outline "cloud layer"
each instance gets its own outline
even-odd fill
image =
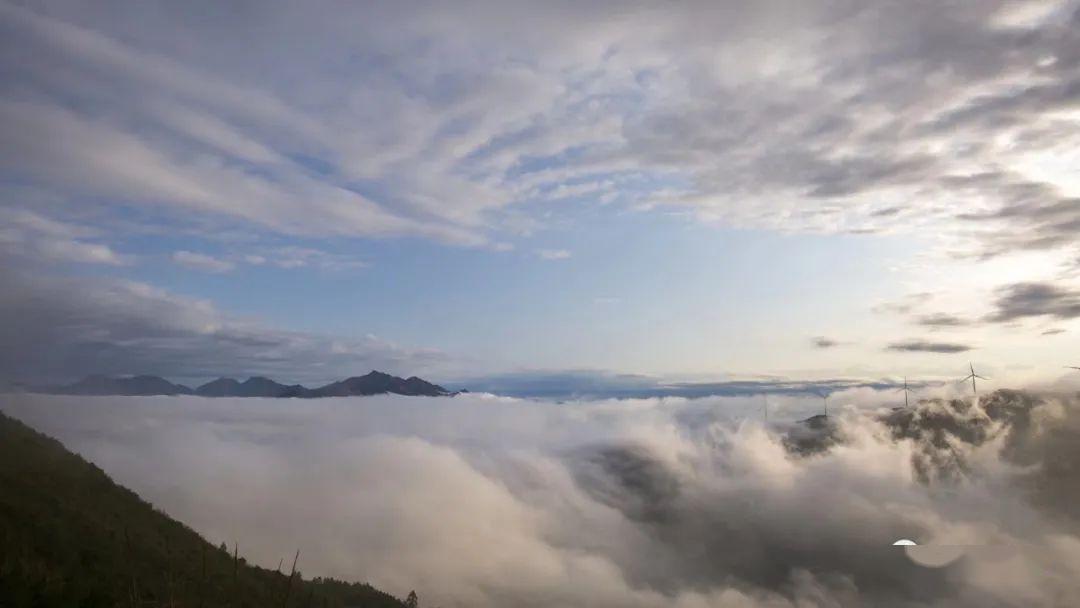
[[[304,572],[364,579],[399,595],[415,587],[425,603],[447,606],[589,606],[610,607],[1047,605],[1080,592],[1080,529],[1071,509],[1080,480],[1066,462],[1075,462],[1076,400],[1002,392],[978,404],[933,399],[903,413],[888,410],[894,397],[859,389],[832,397],[830,424],[811,428],[790,425],[817,407],[812,400],[775,401],[768,428],[761,424],[760,399],[711,398],[544,403],[476,395],[442,399],[382,397],[311,402],[182,398],[77,398],[26,395],[2,397],[2,409],[55,436],[215,542],[237,540],[251,558],[266,566],[300,546]],[[962,547],[938,568],[921,567],[891,543],[899,538]],[[785,440],[794,430],[829,439],[824,449],[798,454]]]
[[[1075,248],[1080,193],[1070,156],[1077,146],[1078,16],[1073,1],[1024,2],[996,0],[947,6],[885,2],[697,3],[661,8],[644,3],[489,3],[298,7],[276,2],[236,13],[159,7],[134,12],[123,2],[94,8],[63,2],[28,8],[5,3],[0,8],[5,84],[0,92],[1,162],[6,171],[55,195],[60,210],[110,201],[108,209],[151,209],[180,219],[244,225],[283,234],[331,236],[411,235],[468,245],[498,245],[497,239],[526,233],[550,220],[551,204],[568,201],[642,209],[673,206],[705,221],[808,232],[939,233],[947,250],[990,257],[1017,250]]]

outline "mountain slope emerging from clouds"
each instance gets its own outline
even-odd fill
[[[130,377],[113,377],[101,375],[91,375],[76,383],[51,391],[63,394],[86,395],[114,395],[135,396],[193,394],[192,390],[186,386],[172,383],[158,376],[142,375]]]
[[[104,472],[64,448],[61,444],[0,413],[0,605],[9,608],[33,607],[194,606],[343,606],[371,608],[401,608],[400,601],[369,586],[322,579],[306,580],[246,564],[161,512],[129,490],[112,482]],[[297,530],[297,542],[302,541],[303,530]],[[282,546],[283,555],[294,549]]]
[[[411,396],[452,396],[453,392],[415,376],[406,379],[374,370],[363,376],[356,376],[313,389],[298,384],[286,385],[264,377],[252,377],[243,382],[230,378],[219,378],[193,389],[174,383],[157,376],[112,377],[93,375],[73,384],[44,390],[49,393],[80,395],[119,395],[134,396],[194,394],[205,397],[260,397],[283,398],[295,397],[306,398],[321,397],[366,396],[382,394],[395,394]]]
[[[209,397],[311,397],[311,390],[299,385],[285,385],[264,377],[252,377],[242,383],[232,378],[220,378],[200,386],[195,391],[196,395]]]
[[[345,380],[327,385],[313,391],[313,396],[362,396],[388,393],[413,396],[435,396],[450,395],[449,391],[440,386],[428,382],[415,376],[405,379],[376,371],[372,371],[364,376],[352,377]]]

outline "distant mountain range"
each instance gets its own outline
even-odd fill
[[[306,398],[395,394],[413,396],[451,396],[457,393],[414,376],[405,379],[378,371],[372,371],[364,376],[352,377],[317,388],[308,388],[298,384],[286,385],[265,377],[252,377],[242,382],[232,378],[219,378],[193,389],[181,384],[175,384],[159,376],[143,375],[128,377],[116,377],[100,375],[89,376],[73,384],[46,388],[41,391],[54,394],[147,396],[156,395],[196,395],[206,397],[239,397]]]

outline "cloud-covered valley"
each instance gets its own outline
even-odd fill
[[[559,404],[478,394],[446,398],[375,397],[319,400],[79,397],[12,395],[0,396],[1,409],[58,438],[144,497],[216,542],[238,542],[242,553],[267,567],[299,547],[303,572],[365,580],[400,596],[415,587],[426,604],[448,606],[679,606],[958,606],[1057,605],[1080,592],[1080,524],[1071,508],[1080,489],[1080,475],[1075,471],[1079,403],[1071,397],[1000,391],[975,406],[960,400],[930,399],[909,410],[892,410],[896,396],[859,387],[831,397],[829,423],[807,426],[793,422],[817,412],[820,400],[773,396],[766,426],[760,397],[576,401]],[[906,551],[890,545],[901,537],[940,547]]]

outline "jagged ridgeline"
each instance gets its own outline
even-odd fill
[[[137,607],[312,607],[401,608],[401,601],[367,585],[289,575],[293,548],[282,547],[282,555],[289,555],[281,573],[250,565],[224,547],[212,545],[192,530],[157,510],[128,489],[114,483],[103,471],[68,451],[59,443],[0,413],[0,608]],[[304,530],[296,530],[299,543]]]
[[[61,386],[42,387],[34,392],[62,394],[85,395],[149,396],[158,395],[196,395],[206,397],[239,397],[304,398],[358,396],[389,394],[412,396],[451,396],[458,394],[416,376],[402,378],[374,370],[362,376],[356,376],[315,388],[308,388],[299,384],[285,385],[265,377],[252,377],[242,382],[232,378],[218,378],[194,389],[181,384],[175,384],[161,377],[145,375],[122,377],[92,375],[72,384]]]

